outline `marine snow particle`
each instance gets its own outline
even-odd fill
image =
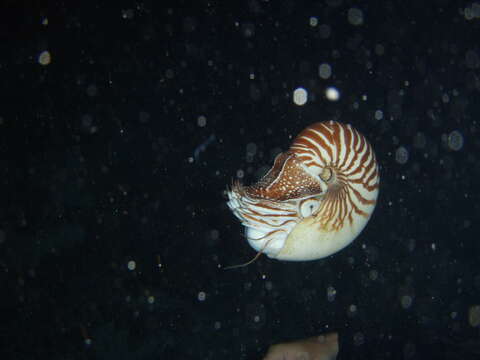
[[[396,162],[403,165],[403,164],[407,163],[409,156],[408,150],[405,147],[401,146],[396,150],[395,157]]]
[[[310,26],[314,27],[318,25],[318,18],[316,17],[312,17],[314,16],[310,17],[309,22]]]
[[[328,87],[325,92],[325,95],[328,100],[333,101],[338,101],[340,97],[340,93],[339,90],[334,87]]]
[[[475,306],[471,306],[469,309],[468,317],[469,323],[472,327],[479,327],[480,325],[480,305],[473,305]]]
[[[332,69],[330,65],[326,63],[322,63],[319,67],[319,74],[320,78],[324,79],[328,79],[331,77],[332,73]]]
[[[357,8],[350,8],[348,11],[348,19],[349,23],[355,26],[358,26],[363,24],[364,20],[363,11]]]
[[[197,123],[199,127],[205,127],[206,125],[207,120],[205,116],[204,115],[200,115],[197,120]]]
[[[38,63],[44,66],[49,65],[51,62],[51,55],[49,51],[45,50],[40,53],[38,57]]]
[[[406,309],[410,308],[413,302],[413,298],[411,296],[407,295],[403,295],[400,300],[401,304],[401,306],[405,309]]]
[[[451,150],[455,151],[459,151],[463,146],[464,142],[463,136],[459,131],[455,130],[448,135],[448,141],[447,139],[448,146]]]
[[[202,291],[199,292],[197,297],[199,301],[205,301],[206,297],[206,293]]]
[[[376,110],[374,116],[376,121],[383,119],[383,111],[381,110]]]
[[[130,260],[129,262],[128,260],[127,267],[128,269],[132,271],[136,269],[136,262],[134,260]]]
[[[306,104],[308,98],[308,94],[307,90],[301,87],[300,87],[296,89],[295,88],[293,95],[293,100],[296,105],[302,106]]]

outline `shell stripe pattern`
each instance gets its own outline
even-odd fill
[[[336,186],[326,194],[326,199],[321,203],[321,207],[318,213],[322,217],[318,221],[323,224],[331,224],[331,230],[337,230],[343,226],[346,219],[353,225],[353,213],[368,218],[371,214],[362,210],[363,207],[375,205],[377,197],[373,198],[367,194],[378,191],[379,183],[379,177],[378,168],[374,152],[366,138],[350,125],[330,121],[314,124],[300,133],[289,148],[307,168],[331,168],[335,176]]]

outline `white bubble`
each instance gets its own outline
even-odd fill
[[[340,93],[339,90],[334,87],[328,87],[325,92],[325,95],[328,100],[333,101],[338,101],[340,97]]]
[[[464,142],[463,135],[458,131],[456,130],[451,132],[448,136],[448,146],[451,150],[455,151],[459,151],[463,146]]]
[[[308,98],[308,94],[307,90],[301,87],[300,87],[296,89],[295,88],[293,95],[293,100],[296,105],[302,106],[306,104]]]
[[[479,327],[480,325],[480,305],[474,305],[469,308],[468,316],[469,324],[473,327]]]
[[[376,110],[374,116],[376,120],[380,120],[383,119],[383,111],[381,110]]]
[[[129,262],[128,260],[127,267],[128,269],[132,271],[135,270],[136,266],[136,262],[134,260],[130,260]]]
[[[206,297],[206,293],[202,291],[199,292],[197,297],[199,301],[205,301]]]
[[[357,8],[350,8],[348,11],[348,19],[349,23],[356,26],[361,25],[363,24],[364,20],[363,11]]]
[[[330,65],[326,63],[322,63],[319,67],[319,74],[320,78],[325,79],[326,79],[330,78],[332,73],[332,69]]]
[[[408,150],[405,147],[401,146],[396,150],[395,157],[396,162],[403,165],[403,164],[407,163],[409,156]]]
[[[45,50],[40,53],[38,57],[38,63],[44,66],[49,65],[51,62],[51,56],[50,52]]]
[[[199,127],[205,127],[206,125],[207,120],[205,116],[203,115],[202,115],[198,117],[197,122],[197,123]]]
[[[335,300],[336,294],[336,289],[331,286],[330,285],[327,289],[327,300],[331,302]]]
[[[310,26],[314,27],[318,25],[318,18],[316,17],[311,16],[309,20]]]

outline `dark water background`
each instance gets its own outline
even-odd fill
[[[358,358],[381,339],[375,358],[416,359],[422,344],[461,343],[479,337],[480,280],[478,223],[479,197],[480,3],[457,1],[246,1],[192,1],[46,2],[44,6],[10,2],[3,15],[2,34],[0,132],[0,279],[2,286],[0,331],[2,359],[260,359],[270,343],[300,338],[335,329],[353,334]],[[281,149],[287,149],[292,138],[310,123],[331,119],[351,123],[371,141],[381,167],[380,199],[374,214],[364,232],[350,247],[325,260],[301,263],[286,263],[263,258],[246,268],[224,271],[221,267],[246,261],[254,254],[242,237],[241,226],[226,207],[224,188],[239,175],[247,183],[255,180]],[[301,86],[308,91],[309,101],[301,107],[293,102],[293,91]],[[328,101],[323,93],[330,85],[340,90],[340,101]],[[333,73],[327,80],[319,77],[319,65],[330,64]]]

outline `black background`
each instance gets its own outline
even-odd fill
[[[472,3],[456,1],[269,1],[152,1],[11,3],[2,16],[0,139],[0,269],[2,317],[0,328],[2,359],[259,359],[271,343],[305,337],[335,329],[363,338],[355,349],[358,358],[370,344],[381,342],[373,358],[416,358],[420,344],[453,342],[459,344],[479,336],[469,320],[469,310],[479,303],[478,180],[480,60],[478,41],[480,18],[468,19],[465,13]],[[243,181],[252,183],[299,131],[311,123],[331,119],[351,123],[371,141],[382,169],[379,203],[366,229],[353,244],[327,260],[288,264],[264,257],[246,268],[224,271],[222,267],[247,261],[255,254],[243,239],[241,226],[226,206],[225,187],[243,170]],[[460,131],[465,143],[459,151],[451,151],[444,140],[453,131]],[[310,99],[304,107],[293,104],[292,93],[298,86],[307,89]],[[362,10],[363,25],[353,26],[347,18],[350,8]],[[323,96],[327,86],[339,88],[341,99],[332,103]],[[319,77],[318,68],[323,62],[332,65],[333,76],[326,80]],[[410,155],[405,165],[396,161],[396,151],[403,145]],[[52,56],[48,66],[38,63],[43,50]],[[247,155],[247,144],[256,144],[256,153]],[[328,288],[336,290],[335,299],[327,299]],[[322,25],[329,25],[330,35],[323,37]],[[206,126],[199,126],[199,117],[206,117]],[[377,110],[384,112],[381,119],[374,118]],[[410,307],[401,302],[411,298]]]

